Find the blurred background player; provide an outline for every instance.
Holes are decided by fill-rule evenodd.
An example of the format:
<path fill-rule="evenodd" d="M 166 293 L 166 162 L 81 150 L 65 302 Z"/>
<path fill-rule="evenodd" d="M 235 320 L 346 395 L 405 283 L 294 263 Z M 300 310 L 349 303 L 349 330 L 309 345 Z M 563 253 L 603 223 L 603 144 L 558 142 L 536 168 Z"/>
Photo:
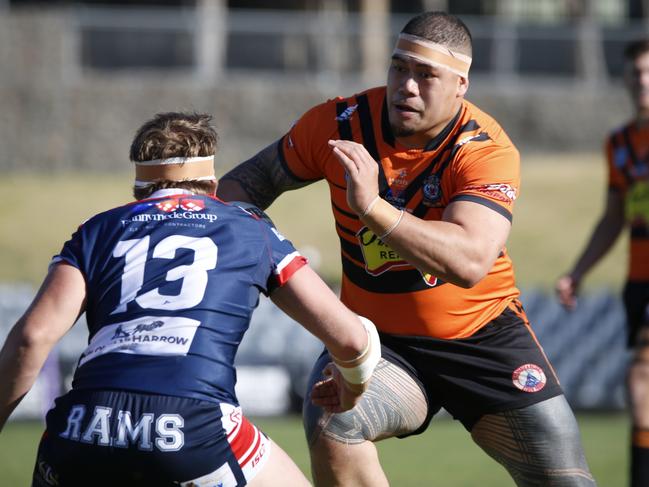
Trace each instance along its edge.
<path fill-rule="evenodd" d="M 328 368 L 328 378 L 313 387 L 313 401 L 331 411 L 348 410 L 358 400 L 381 353 L 375 326 L 346 309 L 294 248 L 265 218 L 215 198 L 214 156 L 217 138 L 208 115 L 169 113 L 158 115 L 137 130 L 129 156 L 135 163 L 134 195 L 137 201 L 96 215 L 82 225 L 56 256 L 34 302 L 12 329 L 0 354 L 0 428 L 33 383 L 50 350 L 85 310 L 90 333 L 88 346 L 80 357 L 71 391 L 58 399 L 47 416 L 46 432 L 40 444 L 34 474 L 34 486 L 77 485 L 154 485 L 285 486 L 310 485 L 302 473 L 283 451 L 244 417 L 235 395 L 234 357 L 262 292 L 324 342 L 341 366 Z"/>
<path fill-rule="evenodd" d="M 577 307 L 577 294 L 584 276 L 606 255 L 627 225 L 630 229 L 630 240 L 628 274 L 623 296 L 627 319 L 628 346 L 634 348 L 634 356 L 628 372 L 629 397 L 632 415 L 631 487 L 649 486 L 649 210 L 649 40 L 639 40 L 627 45 L 624 53 L 625 61 L 625 82 L 633 104 L 635 113 L 633 119 L 621 128 L 613 131 L 606 141 L 606 152 L 608 164 L 608 191 L 604 211 L 585 247 L 571 271 L 557 281 L 556 288 L 559 300 L 568 310 Z"/>
<path fill-rule="evenodd" d="M 442 406 L 462 423 L 477 444 L 506 468 L 518 486 L 558 485 L 569 486 L 595 486 L 583 453 L 577 424 L 551 366 L 537 342 L 518 299 L 511 261 L 504 246 L 511 228 L 513 203 L 519 188 L 519 153 L 496 121 L 464 99 L 472 53 L 470 32 L 460 19 L 440 12 L 428 12 L 411 19 L 400 33 L 392 56 L 387 85 L 316 106 L 303 115 L 284 137 L 223 176 L 218 194 L 225 199 L 247 200 L 265 209 L 280 194 L 324 178 L 329 184 L 343 267 L 342 300 L 353 310 L 372 319 L 380 331 L 384 352 L 368 392 L 352 411 L 333 415 L 305 401 L 304 418 L 316 485 L 387 486 L 373 441 L 422 433 Z M 315 365 L 311 382 L 318 381 L 329 358 L 326 352 Z"/>

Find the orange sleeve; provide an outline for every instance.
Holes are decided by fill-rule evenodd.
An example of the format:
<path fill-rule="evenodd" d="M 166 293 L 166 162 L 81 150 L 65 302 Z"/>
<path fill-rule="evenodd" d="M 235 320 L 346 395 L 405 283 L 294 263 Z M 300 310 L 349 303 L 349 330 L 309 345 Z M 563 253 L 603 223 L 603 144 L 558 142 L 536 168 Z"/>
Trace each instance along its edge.
<path fill-rule="evenodd" d="M 511 221 L 513 208 L 513 204 L 519 193 L 520 183 L 520 157 L 517 149 L 512 145 L 501 145 L 494 142 L 476 142 L 476 144 L 487 144 L 483 146 L 478 145 L 471 147 L 471 143 L 467 144 L 466 150 L 459 157 L 455 164 L 455 184 L 450 198 L 450 202 L 464 200 L 473 201 L 484 205 L 503 215 Z"/>
<path fill-rule="evenodd" d="M 281 155 L 284 166 L 293 176 L 300 180 L 311 181 L 322 179 L 325 175 L 325 164 L 332 151 L 328 144 L 329 138 L 337 138 L 337 126 L 335 108 L 335 103 L 331 100 L 312 108 L 299 119 L 295 123 L 281 141 Z"/>
<path fill-rule="evenodd" d="M 613 140 L 616 134 L 613 134 L 607 138 L 605 145 L 605 150 L 608 172 L 608 187 L 610 188 L 617 189 L 623 192 L 627 189 L 627 183 L 623 173 L 618 166 L 625 167 L 627 155 L 623 145 L 616 150 L 616 146 Z"/>

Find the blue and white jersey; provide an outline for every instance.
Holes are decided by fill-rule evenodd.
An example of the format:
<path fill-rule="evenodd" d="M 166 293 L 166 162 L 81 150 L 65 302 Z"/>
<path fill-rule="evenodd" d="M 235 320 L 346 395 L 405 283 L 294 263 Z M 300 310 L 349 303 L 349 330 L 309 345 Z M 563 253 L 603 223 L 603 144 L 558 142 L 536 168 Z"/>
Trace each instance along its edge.
<path fill-rule="evenodd" d="M 307 261 L 270 223 L 235 205 L 222 202 L 216 198 L 173 189 L 158 191 L 149 199 L 136 202 L 98 214 L 82 225 L 52 262 L 64 261 L 78 268 L 85 276 L 87 288 L 86 316 L 89 329 L 89 345 L 80 357 L 73 383 L 73 389 L 118 389 L 169 395 L 236 404 L 234 357 L 262 292 L 266 294 L 285 283 Z"/>

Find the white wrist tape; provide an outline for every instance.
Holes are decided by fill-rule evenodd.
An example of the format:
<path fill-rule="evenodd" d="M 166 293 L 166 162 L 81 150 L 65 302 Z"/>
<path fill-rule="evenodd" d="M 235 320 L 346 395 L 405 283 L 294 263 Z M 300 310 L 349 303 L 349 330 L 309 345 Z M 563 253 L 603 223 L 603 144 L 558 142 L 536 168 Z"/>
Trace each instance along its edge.
<path fill-rule="evenodd" d="M 368 336 L 368 345 L 361 355 L 354 359 L 345 361 L 332 356 L 333 361 L 343 377 L 349 384 L 363 384 L 369 380 L 381 356 L 381 346 L 378 332 L 374 324 L 367 318 L 359 316 L 360 320 L 367 332 Z"/>

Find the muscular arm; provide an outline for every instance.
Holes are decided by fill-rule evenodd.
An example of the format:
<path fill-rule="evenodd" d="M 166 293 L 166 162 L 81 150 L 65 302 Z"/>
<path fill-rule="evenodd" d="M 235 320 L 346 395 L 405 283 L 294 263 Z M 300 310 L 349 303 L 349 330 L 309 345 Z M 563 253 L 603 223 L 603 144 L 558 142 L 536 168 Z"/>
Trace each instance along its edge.
<path fill-rule="evenodd" d="M 301 181 L 296 179 L 285 170 L 281 162 L 278 147 L 282 140 L 273 143 L 248 160 L 240 164 L 225 174 L 219 181 L 216 195 L 223 200 L 228 201 L 236 200 L 250 202 L 262 209 L 267 209 L 279 195 L 286 191 L 296 189 L 308 185 L 311 181 Z"/>
<path fill-rule="evenodd" d="M 589 271 L 611 248 L 619 236 L 625 224 L 624 211 L 624 199 L 622 194 L 615 190 L 609 190 L 605 210 L 595 227 L 587 244 L 570 273 L 559 278 L 556 284 L 556 291 L 560 303 L 568 309 L 573 309 L 576 305 L 577 295 L 582 279 Z"/>
<path fill-rule="evenodd" d="M 473 202 L 459 201 L 450 204 L 444 212 L 442 221 L 426 221 L 405 213 L 400 224 L 384 241 L 407 261 L 422 271 L 427 272 L 443 280 L 462 287 L 471 287 L 478 283 L 491 269 L 496 259 L 504 247 L 512 225 L 506 218 L 488 207 Z M 385 228 L 386 222 L 380 220 L 381 214 L 372 212 L 364 221 L 371 230 Z"/>
<path fill-rule="evenodd" d="M 0 353 L 0 430 L 12 412 L 32 386 L 50 351 L 57 342 L 71 327 L 84 309 L 86 293 L 84 277 L 79 270 L 67 264 L 58 264 L 53 267 L 44 281 L 37 295 L 29 308 L 12 329 Z"/>
<path fill-rule="evenodd" d="M 343 305 L 333 292 L 309 266 L 303 266 L 281 287 L 276 289 L 271 295 L 271 300 L 281 309 L 292 318 L 301 324 L 310 332 L 320 339 L 331 353 L 342 360 L 351 360 L 359 356 L 367 345 L 367 335 L 357 315 Z"/>
<path fill-rule="evenodd" d="M 400 211 L 382 199 L 372 203 L 378 194 L 378 166 L 362 145 L 347 141 L 331 141 L 332 149 L 348 173 L 347 201 L 350 207 L 376 235 L 381 236 L 398 222 L 397 226 L 383 240 L 409 263 L 421 270 L 453 284 L 463 287 L 471 287 L 479 282 L 491 269 L 496 259 L 504 247 L 511 228 L 509 220 L 492 209 L 477 203 L 466 201 L 458 201 L 450 204 L 445 210 L 441 221 L 426 221 L 406 213 L 400 216 Z M 371 211 L 367 210 L 371 202 Z"/>

